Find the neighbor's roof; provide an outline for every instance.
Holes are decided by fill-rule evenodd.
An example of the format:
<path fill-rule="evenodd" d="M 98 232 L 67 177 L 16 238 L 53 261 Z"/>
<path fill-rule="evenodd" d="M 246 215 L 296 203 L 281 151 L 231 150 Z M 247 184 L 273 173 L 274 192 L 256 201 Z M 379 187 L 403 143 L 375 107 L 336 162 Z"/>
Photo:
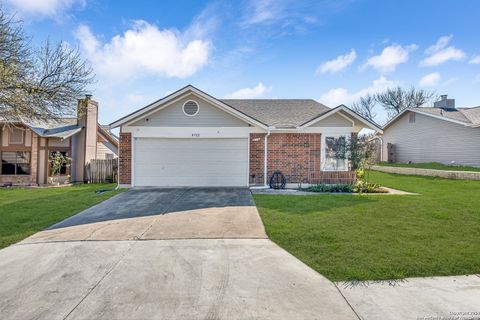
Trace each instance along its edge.
<path fill-rule="evenodd" d="M 387 123 L 384 127 L 385 128 L 394 122 L 403 114 L 408 111 L 416 112 L 422 114 L 444 120 L 475 127 L 480 126 L 480 106 L 469 108 L 460 108 L 450 109 L 446 108 L 426 107 L 413 108 L 404 110 L 404 111 Z"/>
<path fill-rule="evenodd" d="M 34 121 L 23 121 L 23 123 L 29 127 L 33 132 L 42 137 L 62 138 L 63 139 L 67 138 L 81 131 L 82 127 L 77 125 L 77 118 L 64 118 L 62 119 L 54 119 L 46 121 L 42 120 Z"/>
<path fill-rule="evenodd" d="M 480 124 L 480 106 L 476 106 L 478 107 L 468 108 L 461 108 L 459 109 L 466 118 L 475 126 L 479 126 Z"/>
<path fill-rule="evenodd" d="M 105 134 L 107 134 L 109 137 L 118 142 L 119 138 L 119 137 L 112 132 L 109 125 L 99 125 L 99 126 Z"/>
<path fill-rule="evenodd" d="M 269 126 L 284 127 L 294 127 L 299 126 L 331 110 L 330 108 L 312 99 L 219 99 L 224 103 L 241 112 Z"/>

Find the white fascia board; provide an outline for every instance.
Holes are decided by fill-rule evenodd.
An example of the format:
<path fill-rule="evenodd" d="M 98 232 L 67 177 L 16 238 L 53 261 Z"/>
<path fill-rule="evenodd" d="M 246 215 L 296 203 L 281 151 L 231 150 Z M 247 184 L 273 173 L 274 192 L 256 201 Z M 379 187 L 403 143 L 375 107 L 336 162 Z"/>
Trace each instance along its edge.
<path fill-rule="evenodd" d="M 201 98 L 209 102 L 213 105 L 249 124 L 266 129 L 267 127 L 262 123 L 238 111 L 218 100 L 190 85 L 162 99 L 119 120 L 111 124 L 110 127 L 113 128 L 124 125 L 128 125 L 134 121 L 138 120 L 142 117 L 146 117 L 152 113 L 163 109 L 174 103 L 180 99 L 187 93 L 192 93 Z"/>
<path fill-rule="evenodd" d="M 265 131 L 259 128 L 253 127 L 155 127 L 133 126 L 123 127 L 123 132 L 130 132 L 134 138 L 248 138 L 251 133 L 264 133 Z"/>
<path fill-rule="evenodd" d="M 332 134 L 347 134 L 351 133 L 355 131 L 353 127 L 308 127 L 301 129 L 299 128 L 293 131 L 279 130 L 271 131 L 272 134 L 277 133 L 314 133 L 327 134 L 325 133 Z"/>
<path fill-rule="evenodd" d="M 373 130 L 380 133 L 383 133 L 383 130 L 375 124 L 371 123 L 346 107 L 342 105 L 341 105 L 337 107 L 333 109 L 332 109 L 323 115 L 310 121 L 299 127 L 300 128 L 304 128 L 309 127 L 318 122 L 330 116 L 339 112 L 339 111 L 343 111 L 352 117 L 360 122 L 365 125 L 365 127 Z M 340 112 L 339 114 L 345 118 L 349 118 L 342 115 Z M 348 120 L 352 121 L 351 119 Z M 355 123 L 354 120 L 353 123 Z"/>

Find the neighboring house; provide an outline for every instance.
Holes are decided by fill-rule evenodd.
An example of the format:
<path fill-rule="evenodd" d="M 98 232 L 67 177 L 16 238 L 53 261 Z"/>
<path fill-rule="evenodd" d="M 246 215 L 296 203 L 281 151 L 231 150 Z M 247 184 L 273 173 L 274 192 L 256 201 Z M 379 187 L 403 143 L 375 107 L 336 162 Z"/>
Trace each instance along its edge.
<path fill-rule="evenodd" d="M 343 137 L 349 138 L 365 127 L 381 133 L 380 128 L 344 106 L 331 109 L 313 100 L 282 99 L 226 100 L 217 99 L 189 85 L 111 124 L 111 128 L 120 127 L 119 184 L 126 186 L 234 186 L 265 185 L 275 170 L 281 170 L 289 184 L 350 181 L 355 177 L 344 160 L 335 158 L 333 150 L 334 140 Z"/>
<path fill-rule="evenodd" d="M 61 182 L 71 181 L 76 182 L 82 182 L 88 179 L 87 165 L 91 159 L 117 158 L 118 152 L 118 140 L 106 129 L 98 124 L 98 104 L 88 96 L 79 102 L 87 102 L 86 111 L 76 118 L 69 118 L 47 121 L 17 121 L 12 124 L 8 125 L 0 120 L 0 157 L 2 163 L 0 169 L 0 185 L 8 184 L 23 185 L 42 185 L 50 183 L 51 179 L 49 157 L 53 152 L 60 152 L 72 159 L 70 166 L 63 166 L 60 176 L 56 177 L 56 181 Z"/>
<path fill-rule="evenodd" d="M 443 95 L 440 101 L 435 102 L 433 107 L 426 107 L 407 109 L 394 118 L 384 126 L 382 156 L 384 161 L 404 163 L 438 162 L 446 164 L 453 164 L 471 166 L 480 166 L 480 107 L 470 108 L 455 108 L 455 100 Z"/>

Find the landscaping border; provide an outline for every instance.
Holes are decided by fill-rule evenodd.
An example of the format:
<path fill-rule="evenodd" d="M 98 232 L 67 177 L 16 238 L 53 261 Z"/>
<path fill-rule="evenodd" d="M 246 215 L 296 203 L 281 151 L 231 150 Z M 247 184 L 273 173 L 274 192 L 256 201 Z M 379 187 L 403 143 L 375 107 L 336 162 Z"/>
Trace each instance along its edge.
<path fill-rule="evenodd" d="M 413 168 L 405 167 L 401 167 L 379 166 L 374 165 L 369 167 L 372 170 L 389 173 L 392 173 L 408 175 L 416 175 L 425 176 L 440 177 L 449 179 L 466 180 L 480 180 L 480 172 L 468 171 L 452 171 L 433 169 Z"/>

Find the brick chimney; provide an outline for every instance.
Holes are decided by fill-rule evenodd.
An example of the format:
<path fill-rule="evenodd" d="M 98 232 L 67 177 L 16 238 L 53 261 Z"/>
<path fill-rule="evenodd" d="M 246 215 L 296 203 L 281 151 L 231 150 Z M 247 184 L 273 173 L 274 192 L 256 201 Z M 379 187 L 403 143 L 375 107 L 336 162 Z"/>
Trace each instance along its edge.
<path fill-rule="evenodd" d="M 445 93 L 444 95 L 441 95 L 441 99 L 438 101 L 434 102 L 434 107 L 436 108 L 440 108 L 448 110 L 454 110 L 455 108 L 455 99 L 448 99 L 448 97 Z"/>
<path fill-rule="evenodd" d="M 92 100 L 92 96 L 88 93 L 83 99 L 79 99 L 77 109 L 77 125 L 82 127 L 83 129 L 72 141 L 72 161 L 76 160 L 71 167 L 76 169 L 72 171 L 72 181 L 78 181 L 76 182 L 87 181 L 89 180 L 87 169 L 86 171 L 87 165 L 91 160 L 96 158 L 97 148 L 97 135 L 98 113 L 98 102 Z M 73 174 L 75 171 L 75 177 Z"/>

